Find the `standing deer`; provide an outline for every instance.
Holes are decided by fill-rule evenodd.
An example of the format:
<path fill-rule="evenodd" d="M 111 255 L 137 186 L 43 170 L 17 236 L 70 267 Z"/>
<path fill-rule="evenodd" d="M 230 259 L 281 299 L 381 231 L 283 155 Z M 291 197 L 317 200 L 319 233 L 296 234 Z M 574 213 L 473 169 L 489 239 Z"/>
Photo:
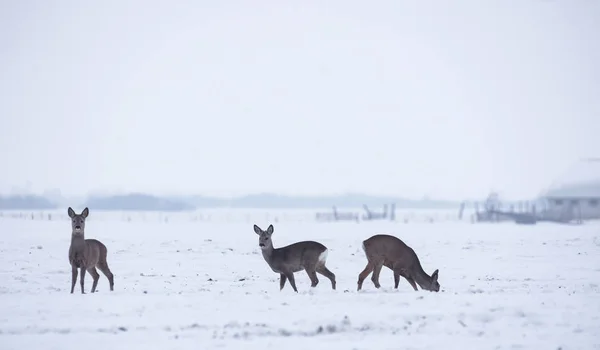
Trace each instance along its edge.
<path fill-rule="evenodd" d="M 421 289 L 438 292 L 440 288 L 438 281 L 438 270 L 436 269 L 431 276 L 424 271 L 416 254 L 413 249 L 408 246 L 401 240 L 391 235 L 379 234 L 371 237 L 363 242 L 362 246 L 367 258 L 368 263 L 364 270 L 358 275 L 358 286 L 357 291 L 361 290 L 364 279 L 372 272 L 372 281 L 376 288 L 380 288 L 379 277 L 380 271 L 384 265 L 393 271 L 395 284 L 395 289 L 397 289 L 399 284 L 400 276 L 404 277 L 417 292 L 417 283 Z"/>
<path fill-rule="evenodd" d="M 85 219 L 89 216 L 89 211 L 87 207 L 79 215 L 75 213 L 73 209 L 69 206 L 68 214 L 72 221 L 72 229 L 71 244 L 69 250 L 69 261 L 72 268 L 72 277 L 71 294 L 73 293 L 77 279 L 77 269 L 80 268 L 80 281 L 82 294 L 85 294 L 84 289 L 84 281 L 86 270 L 89 272 L 93 279 L 93 283 L 91 292 L 94 293 L 98 284 L 99 276 L 96 267 L 108 278 L 110 285 L 110 290 L 113 291 L 114 284 L 113 275 L 108 266 L 107 261 L 107 249 L 105 245 L 96 239 L 85 239 L 84 233 L 85 227 Z"/>
<path fill-rule="evenodd" d="M 328 253 L 328 249 L 323 244 L 313 241 L 305 241 L 299 242 L 280 248 L 274 248 L 271 237 L 274 230 L 273 225 L 269 225 L 266 232 L 256 225 L 254 225 L 254 231 L 259 237 L 259 244 L 264 258 L 273 271 L 280 274 L 280 290 L 282 290 L 288 279 L 294 291 L 298 292 L 295 284 L 294 273 L 305 269 L 311 281 L 311 287 L 316 287 L 319 281 L 317 277 L 317 272 L 330 280 L 334 291 L 336 287 L 335 275 L 325 265 Z"/>

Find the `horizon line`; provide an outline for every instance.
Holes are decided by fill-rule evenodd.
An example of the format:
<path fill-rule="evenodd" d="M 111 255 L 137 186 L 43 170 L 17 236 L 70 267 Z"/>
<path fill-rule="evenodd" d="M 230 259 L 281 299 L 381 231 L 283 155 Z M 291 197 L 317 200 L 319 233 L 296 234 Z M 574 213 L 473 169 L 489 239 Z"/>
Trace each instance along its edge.
<path fill-rule="evenodd" d="M 100 191 L 91 191 L 84 195 L 64 195 L 58 190 L 58 196 L 66 199 L 80 197 L 84 197 L 88 199 L 96 197 L 109 197 L 139 195 L 145 195 L 159 198 L 172 197 L 203 197 L 209 199 L 236 200 L 247 197 L 256 196 L 271 196 L 293 198 L 325 198 L 351 196 L 361 196 L 379 198 L 385 198 L 421 202 L 425 201 L 444 202 L 452 202 L 456 203 L 476 201 L 485 201 L 488 195 L 496 192 L 492 190 L 478 198 L 466 197 L 462 199 L 437 197 L 429 195 L 423 195 L 419 198 L 392 194 L 374 194 L 366 192 L 353 191 L 333 193 L 315 194 L 290 194 L 266 191 L 254 192 L 248 192 L 243 194 L 231 195 L 210 195 L 191 192 L 183 194 L 179 191 L 179 193 L 164 193 L 160 194 L 142 191 L 102 191 L 103 193 L 99 193 Z M 0 193 L 0 197 L 36 196 L 48 199 L 51 197 L 51 189 L 41 193 L 37 193 L 32 191 L 24 191 L 21 193 Z M 541 195 L 537 195 L 530 198 L 522 199 L 516 199 L 507 197 L 503 199 L 507 201 L 534 200 L 544 197 Z"/>

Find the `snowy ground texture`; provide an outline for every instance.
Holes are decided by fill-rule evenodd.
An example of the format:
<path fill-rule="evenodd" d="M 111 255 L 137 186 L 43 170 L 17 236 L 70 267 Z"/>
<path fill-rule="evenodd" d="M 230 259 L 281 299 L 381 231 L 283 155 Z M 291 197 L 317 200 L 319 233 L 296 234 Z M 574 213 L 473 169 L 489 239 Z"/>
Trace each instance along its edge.
<path fill-rule="evenodd" d="M 70 240 L 70 225 L 65 210 L 51 220 L 0 216 L 0 349 L 287 349 L 565 349 L 600 349 L 600 224 L 592 223 L 577 227 L 548 224 L 521 226 L 509 223 L 495 224 L 472 224 L 468 222 L 408 222 L 315 223 L 308 220 L 280 220 L 275 223 L 274 243 L 277 248 L 300 240 L 316 239 L 329 247 L 328 267 L 337 275 L 337 290 L 333 291 L 328 280 L 321 276 L 319 285 L 313 290 L 304 271 L 296 274 L 297 294 L 288 285 L 279 292 L 278 276 L 270 270 L 260 253 L 257 236 L 252 229 L 253 221 L 266 230 L 265 214 L 249 213 L 244 221 L 224 222 L 181 220 L 159 221 L 123 220 L 124 214 L 91 212 L 86 228 L 86 237 L 99 239 L 107 245 L 109 264 L 115 276 L 115 292 L 109 292 L 107 279 L 101 275 L 97 293 L 81 295 L 77 284 L 75 295 L 70 293 L 70 268 L 67 257 Z M 427 273 L 439 269 L 440 292 L 414 291 L 404 279 L 395 291 L 391 270 L 382 270 L 379 290 L 367 279 L 361 292 L 356 291 L 357 276 L 367 263 L 360 242 L 376 233 L 390 233 L 399 237 L 416 250 Z M 87 274 L 86 291 L 91 288 L 91 278 Z"/>

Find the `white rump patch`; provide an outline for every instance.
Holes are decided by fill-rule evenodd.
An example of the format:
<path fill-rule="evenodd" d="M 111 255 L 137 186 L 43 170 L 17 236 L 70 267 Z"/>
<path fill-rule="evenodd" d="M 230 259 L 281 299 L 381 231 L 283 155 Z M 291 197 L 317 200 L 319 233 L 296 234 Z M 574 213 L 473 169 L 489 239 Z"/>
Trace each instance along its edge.
<path fill-rule="evenodd" d="M 325 264 L 328 254 L 328 249 L 326 249 L 319 255 L 318 260 L 321 264 Z"/>

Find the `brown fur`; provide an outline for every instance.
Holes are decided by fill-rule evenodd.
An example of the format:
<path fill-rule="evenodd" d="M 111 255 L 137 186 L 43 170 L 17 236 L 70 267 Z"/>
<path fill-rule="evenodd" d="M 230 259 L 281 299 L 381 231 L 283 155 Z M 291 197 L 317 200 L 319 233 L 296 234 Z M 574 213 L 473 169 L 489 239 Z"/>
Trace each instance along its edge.
<path fill-rule="evenodd" d="M 81 293 L 84 294 L 84 282 L 86 270 L 93 277 L 93 283 L 91 292 L 95 293 L 99 277 L 96 267 L 108 278 L 110 286 L 110 290 L 113 291 L 114 283 L 114 277 L 108 266 L 107 259 L 107 248 L 103 243 L 95 239 L 85 239 L 84 231 L 85 229 L 85 220 L 89 214 L 88 208 L 84 209 L 81 214 L 77 214 L 69 206 L 68 213 L 72 221 L 72 231 L 71 244 L 69 250 L 69 262 L 72 268 L 72 278 L 71 293 L 73 293 L 77 279 L 78 272 L 77 269 L 80 269 L 80 275 Z"/>
<path fill-rule="evenodd" d="M 373 271 L 372 280 L 376 288 L 380 288 L 379 275 L 382 267 L 385 266 L 392 270 L 394 274 L 395 289 L 397 289 L 399 284 L 400 276 L 404 277 L 416 292 L 418 283 L 421 289 L 438 292 L 440 287 L 438 280 L 438 269 L 430 276 L 424 271 L 416 254 L 413 249 L 408 246 L 401 240 L 393 236 L 380 234 L 371 237 L 363 242 L 363 246 L 368 262 L 366 268 L 358 275 L 358 286 L 357 290 L 361 290 L 364 279 Z"/>
<path fill-rule="evenodd" d="M 311 287 L 316 287 L 319 281 L 316 273 L 318 273 L 330 279 L 334 291 L 336 287 L 335 275 L 325 266 L 327 254 L 327 249 L 323 244 L 313 241 L 305 241 L 299 242 L 280 248 L 274 248 L 271 237 L 274 229 L 271 224 L 265 232 L 254 224 L 254 231 L 259 237 L 259 244 L 264 258 L 273 271 L 280 274 L 280 290 L 282 290 L 288 279 L 295 293 L 297 290 L 293 273 L 305 270 L 311 281 Z"/>

